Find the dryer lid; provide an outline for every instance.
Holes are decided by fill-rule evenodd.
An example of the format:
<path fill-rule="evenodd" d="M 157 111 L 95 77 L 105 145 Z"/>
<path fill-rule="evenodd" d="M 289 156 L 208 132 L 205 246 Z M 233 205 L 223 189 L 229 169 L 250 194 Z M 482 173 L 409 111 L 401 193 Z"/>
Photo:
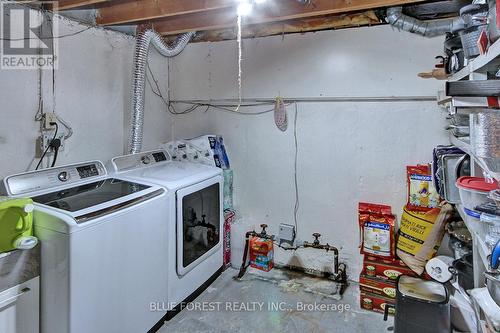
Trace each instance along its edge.
<path fill-rule="evenodd" d="M 187 162 L 171 162 L 154 168 L 147 168 L 141 170 L 140 174 L 145 177 L 155 179 L 167 183 L 175 183 L 182 180 L 188 181 L 192 178 L 194 182 L 198 182 L 201 180 L 213 177 L 221 174 L 221 169 L 209 166 Z"/>
<path fill-rule="evenodd" d="M 117 175 L 124 176 L 130 179 L 142 181 L 146 180 L 153 183 L 158 184 L 170 190 L 176 190 L 183 187 L 198 183 L 202 181 L 222 174 L 222 170 L 216 167 L 197 163 L 188 162 L 172 161 L 166 150 L 157 150 L 134 154 L 116 157 L 111 160 L 110 168 L 115 171 Z"/>

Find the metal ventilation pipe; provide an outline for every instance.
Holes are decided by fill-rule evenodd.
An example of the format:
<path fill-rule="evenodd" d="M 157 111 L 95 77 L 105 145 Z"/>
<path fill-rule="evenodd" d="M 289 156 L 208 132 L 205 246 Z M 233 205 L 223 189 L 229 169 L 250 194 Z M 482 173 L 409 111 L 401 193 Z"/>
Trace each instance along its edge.
<path fill-rule="evenodd" d="M 461 18 L 454 18 L 431 21 L 422 21 L 406 15 L 402 11 L 402 7 L 387 8 L 386 21 L 393 26 L 401 30 L 422 35 L 426 37 L 433 37 L 445 34 L 445 33 L 455 31 L 463 27 L 464 24 Z"/>
<path fill-rule="evenodd" d="M 174 57 L 180 53 L 195 34 L 195 32 L 186 33 L 180 36 L 172 46 L 167 45 L 160 34 L 151 29 L 147 29 L 138 33 L 134 56 L 133 69 L 132 95 L 131 100 L 132 112 L 130 126 L 130 130 L 129 145 L 128 149 L 130 153 L 137 153 L 141 151 L 142 147 L 144 118 L 145 82 L 148 56 L 151 43 L 159 53 L 166 57 Z"/>

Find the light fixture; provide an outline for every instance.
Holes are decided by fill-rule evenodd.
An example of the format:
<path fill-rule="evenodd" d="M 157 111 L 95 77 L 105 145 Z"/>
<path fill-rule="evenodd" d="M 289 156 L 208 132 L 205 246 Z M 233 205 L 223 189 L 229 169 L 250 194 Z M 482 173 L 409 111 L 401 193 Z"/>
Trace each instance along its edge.
<path fill-rule="evenodd" d="M 255 0 L 255 3 L 258 4 L 262 4 L 266 2 L 268 0 Z"/>
<path fill-rule="evenodd" d="M 240 1 L 240 2 L 237 8 L 237 15 L 240 16 L 245 16 L 249 15 L 252 11 L 253 7 L 251 3 L 247 1 Z"/>

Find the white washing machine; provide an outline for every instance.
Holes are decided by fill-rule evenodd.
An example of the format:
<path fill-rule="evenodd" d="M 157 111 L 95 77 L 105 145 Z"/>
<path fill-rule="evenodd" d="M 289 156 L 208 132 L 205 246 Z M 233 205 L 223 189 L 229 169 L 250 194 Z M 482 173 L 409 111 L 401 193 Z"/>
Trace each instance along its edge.
<path fill-rule="evenodd" d="M 163 314 L 150 310 L 151 302 L 167 301 L 167 290 L 166 286 L 168 258 L 165 254 L 168 250 L 167 229 L 163 218 L 170 213 L 167 191 L 159 186 L 142 182 L 135 182 L 109 177 L 103 163 L 95 161 L 10 176 L 3 180 L 3 191 L 11 197 L 32 197 L 35 203 L 34 220 L 34 232 L 41 242 L 41 333 L 48 333 L 136 333 L 147 332 L 162 319 Z"/>
<path fill-rule="evenodd" d="M 169 308 L 179 305 L 182 301 L 190 300 L 215 279 L 222 270 L 223 262 L 223 183 L 222 170 L 218 168 L 194 163 L 172 161 L 168 153 L 164 149 L 117 157 L 112 160 L 110 169 L 114 170 L 116 176 L 133 181 L 146 181 L 163 186 L 168 192 L 169 200 L 169 215 L 163 219 L 168 226 L 168 288 Z"/>

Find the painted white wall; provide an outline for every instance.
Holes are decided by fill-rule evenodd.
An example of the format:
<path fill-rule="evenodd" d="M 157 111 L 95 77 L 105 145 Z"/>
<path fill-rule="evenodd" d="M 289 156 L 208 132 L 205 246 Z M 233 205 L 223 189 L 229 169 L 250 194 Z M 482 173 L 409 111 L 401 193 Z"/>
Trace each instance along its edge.
<path fill-rule="evenodd" d="M 434 103 L 399 102 L 395 103 L 311 103 L 298 105 L 299 175 L 300 202 L 298 238 L 308 241 L 316 230 L 323 234 L 323 241 L 341 247 L 342 257 L 356 274 L 361 260 L 358 250 L 357 202 L 363 200 L 390 204 L 398 214 L 405 199 L 404 165 L 430 161 L 432 146 L 446 141 L 443 132 L 444 121 Z M 389 26 L 244 40 L 244 97 L 272 97 L 279 94 L 288 97 L 352 96 L 407 96 L 434 95 L 441 86 L 440 82 L 417 79 L 416 72 L 433 68 L 434 56 L 441 51 L 441 39 L 430 40 L 394 31 Z M 293 107 L 289 107 L 290 128 L 284 134 L 275 128 L 272 114 L 252 117 L 209 111 L 174 117 L 168 114 L 162 101 L 147 88 L 144 149 L 154 148 L 162 142 L 175 138 L 187 138 L 209 133 L 218 133 L 224 135 L 235 174 L 235 204 L 245 224 L 256 225 L 267 222 L 275 233 L 280 222 L 293 223 Z M 77 35 L 59 40 L 59 68 L 56 72 L 55 111 L 72 125 L 75 132 L 60 157 L 58 165 L 92 159 L 106 160 L 127 150 L 131 72 L 134 39 L 125 35 L 93 28 Z M 150 65 L 165 96 L 168 88 L 173 99 L 237 98 L 237 48 L 234 41 L 192 44 L 177 58 L 170 60 L 170 74 L 166 61 L 153 51 L 150 56 Z M 39 133 L 39 125 L 34 120 L 37 101 L 37 71 L 1 70 L 0 75 L 0 98 L 2 102 L 0 129 L 0 178 L 34 167 L 35 140 Z M 331 258 L 313 251 L 301 250 L 293 255 L 277 253 L 278 263 L 289 262 L 323 270 Z M 43 71 L 44 112 L 53 110 L 52 82 L 51 71 Z M 58 17 L 60 35 L 76 32 L 87 27 Z"/>
<path fill-rule="evenodd" d="M 363 201 L 390 204 L 396 214 L 400 214 L 406 196 L 405 165 L 430 162 L 435 144 L 448 142 L 443 132 L 444 118 L 434 102 L 345 103 L 299 103 L 297 125 L 299 148 L 298 172 L 300 200 L 298 239 L 311 240 L 312 232 L 321 232 L 323 241 L 341 247 L 341 257 L 350 267 L 351 277 L 355 279 L 361 264 L 358 243 L 357 203 Z M 380 96 L 435 96 L 443 83 L 418 78 L 416 73 L 434 68 L 434 58 L 442 49 L 442 39 L 428 39 L 396 31 L 388 26 L 374 27 L 244 40 L 243 63 L 243 94 L 245 98 L 265 98 L 280 95 L 285 97 Z M 245 225 L 269 224 L 271 232 L 276 233 L 280 222 L 293 224 L 294 193 L 293 176 L 294 147 L 293 132 L 294 106 L 288 106 L 289 128 L 284 134 L 275 127 L 272 113 L 259 116 L 244 116 L 215 111 L 175 117 L 175 136 L 183 136 L 178 129 L 196 118 L 206 126 L 199 134 L 216 133 L 224 136 L 235 175 L 235 205 Z M 172 99 L 220 99 L 237 97 L 237 46 L 234 41 L 192 44 L 178 57 L 170 61 L 170 87 Z M 312 250 L 300 250 L 295 253 L 277 252 L 278 263 L 289 263 L 315 269 L 330 270 L 331 256 Z"/>
<path fill-rule="evenodd" d="M 128 136 L 132 63 L 135 41 L 133 37 L 107 30 L 93 28 L 76 35 L 59 39 L 57 54 L 59 61 L 59 66 L 55 73 L 55 99 L 52 92 L 52 70 L 43 70 L 43 89 L 44 111 L 49 112 L 53 110 L 73 127 L 74 135 L 67 141 L 64 152 L 60 153 L 57 165 L 96 159 L 106 161 L 113 157 L 124 153 Z M 38 70 L 0 70 L 0 98 L 2 102 L 0 128 L 0 178 L 34 168 L 38 160 L 34 160 L 35 150 L 35 141 L 40 132 L 39 123 L 34 121 L 38 103 Z M 157 147 L 160 142 L 166 141 L 171 137 L 170 118 L 162 101 L 152 94 L 149 88 L 146 95 L 146 108 L 144 144 L 145 148 Z M 167 60 L 155 52 L 151 52 L 150 65 L 155 72 L 161 88 L 166 94 L 167 78 Z M 88 27 L 56 15 L 58 29 L 54 35 L 59 36 L 75 33 Z"/>
<path fill-rule="evenodd" d="M 42 70 L 42 93 L 44 105 L 43 112 L 54 111 L 72 126 L 74 134 L 65 144 L 65 149 L 59 155 L 57 165 L 97 159 L 105 162 L 113 157 L 127 152 L 129 133 L 131 77 L 135 38 L 113 31 L 89 27 L 57 15 L 53 18 L 59 27 L 54 36 L 78 34 L 58 39 L 58 48 L 55 53 L 59 60 L 58 67 L 55 72 L 55 97 L 52 88 L 52 70 Z M 0 128 L 0 179 L 12 174 L 34 169 L 38 161 L 35 157 L 35 141 L 40 134 L 40 124 L 34 120 L 38 105 L 38 70 L 0 70 L 0 98 L 2 102 Z M 180 123 L 168 113 L 165 103 L 153 93 L 149 85 L 146 85 L 145 116 L 143 150 L 152 149 L 174 138 L 174 130 L 179 133 L 179 137 L 193 137 L 210 130 L 205 120 L 198 115 L 185 116 Z M 149 58 L 149 64 L 164 96 L 168 97 L 168 61 L 151 48 Z M 49 157 L 41 166 L 46 167 L 53 157 Z"/>

